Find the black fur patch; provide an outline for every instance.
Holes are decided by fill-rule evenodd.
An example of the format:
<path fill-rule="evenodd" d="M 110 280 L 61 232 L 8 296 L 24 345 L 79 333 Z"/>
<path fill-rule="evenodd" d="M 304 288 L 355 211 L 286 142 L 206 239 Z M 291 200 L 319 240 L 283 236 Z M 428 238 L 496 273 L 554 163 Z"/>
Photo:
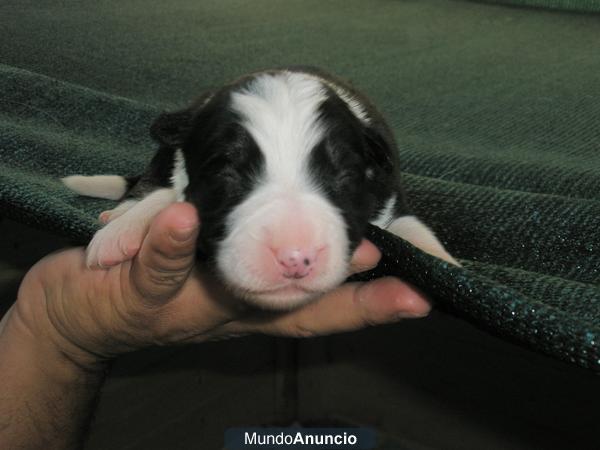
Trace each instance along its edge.
<path fill-rule="evenodd" d="M 216 244 L 224 238 L 225 224 L 228 214 L 250 194 L 264 169 L 264 157 L 255 141 L 249 133 L 240 123 L 239 117 L 228 108 L 228 95 L 211 102 L 197 117 L 192 130 L 183 148 L 188 169 L 189 183 L 186 193 L 186 198 L 197 206 L 202 223 L 202 230 L 199 240 L 199 248 L 204 255 L 209 257 L 213 256 Z"/>

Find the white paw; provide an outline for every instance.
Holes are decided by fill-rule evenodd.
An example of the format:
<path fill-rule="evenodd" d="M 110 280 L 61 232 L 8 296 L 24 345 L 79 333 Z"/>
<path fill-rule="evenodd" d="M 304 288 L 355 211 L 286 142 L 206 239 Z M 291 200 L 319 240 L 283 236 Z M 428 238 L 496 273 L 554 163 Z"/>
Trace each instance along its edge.
<path fill-rule="evenodd" d="M 438 239 L 432 231 L 415 216 L 401 216 L 393 221 L 387 228 L 387 230 L 405 240 L 406 240 L 423 251 L 457 266 L 461 267 L 461 264 L 447 252 L 443 245 Z"/>
<path fill-rule="evenodd" d="M 109 210 L 102 211 L 99 216 L 99 221 L 104 224 L 108 224 L 110 222 L 121 216 L 131 209 L 134 206 L 139 202 L 136 200 L 127 200 L 118 205 L 116 208 Z"/>
<path fill-rule="evenodd" d="M 147 195 L 142 201 L 128 200 L 122 203 L 112 210 L 102 212 L 99 219 L 107 225 L 95 234 L 87 249 L 86 263 L 88 267 L 92 268 L 96 267 L 105 268 L 116 265 L 122 262 L 133 258 L 139 250 L 152 220 L 160 211 L 175 201 L 175 192 L 171 189 L 159 189 Z"/>
<path fill-rule="evenodd" d="M 87 248 L 86 257 L 86 265 L 90 268 L 107 268 L 133 258 L 139 250 L 147 230 L 147 225 L 145 221 L 141 220 L 135 221 L 128 217 L 121 217 L 113 220 L 95 234 Z"/>

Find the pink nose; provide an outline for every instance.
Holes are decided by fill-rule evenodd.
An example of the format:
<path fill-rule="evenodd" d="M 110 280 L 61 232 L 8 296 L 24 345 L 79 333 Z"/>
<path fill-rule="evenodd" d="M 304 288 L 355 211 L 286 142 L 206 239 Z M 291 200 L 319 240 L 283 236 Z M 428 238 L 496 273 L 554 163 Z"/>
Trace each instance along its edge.
<path fill-rule="evenodd" d="M 298 279 L 306 277 L 312 270 L 312 268 L 317 258 L 317 251 L 313 249 L 283 248 L 276 250 L 275 255 L 283 271 L 283 276 L 287 278 L 293 278 Z"/>

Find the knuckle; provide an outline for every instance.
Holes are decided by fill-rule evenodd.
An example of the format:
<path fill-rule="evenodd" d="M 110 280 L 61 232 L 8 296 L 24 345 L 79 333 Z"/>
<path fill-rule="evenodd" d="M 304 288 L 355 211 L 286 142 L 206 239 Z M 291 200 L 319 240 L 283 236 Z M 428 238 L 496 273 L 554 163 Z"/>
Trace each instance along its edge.
<path fill-rule="evenodd" d="M 148 271 L 147 275 L 149 280 L 151 284 L 161 287 L 175 287 L 181 285 L 184 281 L 187 276 L 187 271 L 172 271 L 166 270 L 164 271 L 159 269 L 153 268 Z"/>
<path fill-rule="evenodd" d="M 195 255 L 195 247 L 186 246 L 171 246 L 167 249 L 166 249 L 159 245 L 152 245 L 151 250 L 156 256 L 162 260 L 167 261 L 176 261 L 187 260 L 191 258 Z"/>
<path fill-rule="evenodd" d="M 297 323 L 299 324 L 295 324 L 292 334 L 300 338 L 309 338 L 316 337 L 317 335 L 316 331 L 304 325 L 305 324 Z"/>

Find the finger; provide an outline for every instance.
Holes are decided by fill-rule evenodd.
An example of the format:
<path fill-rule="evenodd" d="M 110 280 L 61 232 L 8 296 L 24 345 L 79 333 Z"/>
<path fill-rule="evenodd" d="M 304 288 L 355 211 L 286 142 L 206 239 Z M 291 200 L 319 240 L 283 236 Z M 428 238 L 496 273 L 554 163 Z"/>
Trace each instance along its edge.
<path fill-rule="evenodd" d="M 355 251 L 350 264 L 350 274 L 353 274 L 373 269 L 377 264 L 382 256 L 379 250 L 374 244 L 364 238 Z"/>
<path fill-rule="evenodd" d="M 281 315 L 258 319 L 248 319 L 244 321 L 232 322 L 223 327 L 225 333 L 237 333 L 258 332 L 279 335 L 305 337 L 351 331 L 374 325 L 396 322 L 401 319 L 425 317 L 432 309 L 426 297 L 414 287 L 396 278 L 386 277 L 367 283 L 347 283 L 320 299 L 300 309 Z"/>
<path fill-rule="evenodd" d="M 190 203 L 177 203 L 168 207 L 155 218 L 142 244 L 140 251 L 134 260 L 130 274 L 130 280 L 142 300 L 150 305 L 162 304 L 174 296 L 186 280 L 193 266 L 196 247 L 196 239 L 199 228 L 199 222 L 195 208 Z"/>

